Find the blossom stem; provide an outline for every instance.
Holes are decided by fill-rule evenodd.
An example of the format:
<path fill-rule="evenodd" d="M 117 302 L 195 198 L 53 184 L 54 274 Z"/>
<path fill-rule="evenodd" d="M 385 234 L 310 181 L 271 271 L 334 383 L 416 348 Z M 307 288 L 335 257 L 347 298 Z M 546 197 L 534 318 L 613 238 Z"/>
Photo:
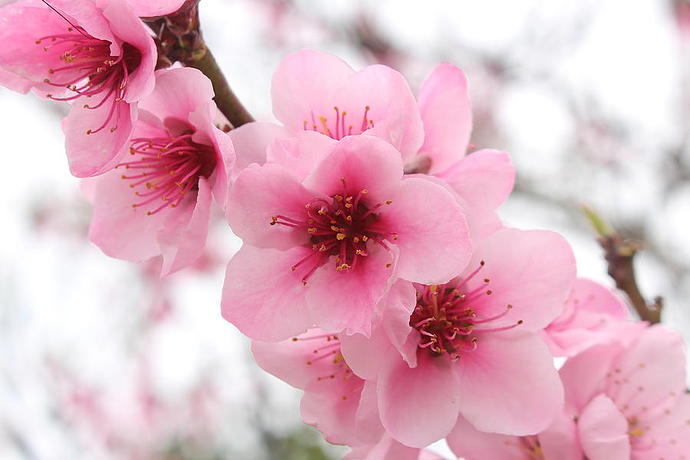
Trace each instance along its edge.
<path fill-rule="evenodd" d="M 593 210 L 587 206 L 583 206 L 584 213 L 599 235 L 599 243 L 605 252 L 605 258 L 608 264 L 608 273 L 615 282 L 617 288 L 625 293 L 641 320 L 654 324 L 660 322 L 663 305 L 663 300 L 660 296 L 655 297 L 653 302 L 649 303 L 642 294 L 637 282 L 634 266 L 634 257 L 641 248 L 641 244 L 636 241 L 626 239 L 619 234 L 609 225 Z"/>

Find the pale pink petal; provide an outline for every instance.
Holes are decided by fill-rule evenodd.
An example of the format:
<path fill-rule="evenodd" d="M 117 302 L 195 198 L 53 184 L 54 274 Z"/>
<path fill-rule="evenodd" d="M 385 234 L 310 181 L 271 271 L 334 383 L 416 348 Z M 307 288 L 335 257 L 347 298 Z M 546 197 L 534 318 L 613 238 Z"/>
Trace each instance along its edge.
<path fill-rule="evenodd" d="M 626 306 L 624 302 L 613 290 L 594 281 L 584 278 L 577 278 L 573 286 L 572 300 L 580 310 L 586 310 L 605 314 L 610 317 L 621 320 L 629 319 L 629 314 Z"/>
<path fill-rule="evenodd" d="M 503 152 L 485 149 L 473 153 L 463 158 L 451 168 L 437 176 L 446 180 L 450 185 L 473 210 L 484 209 L 495 210 L 506 201 L 513 188 L 515 180 L 515 169 L 508 154 Z"/>
<path fill-rule="evenodd" d="M 456 365 L 460 389 L 460 409 L 463 416 L 479 430 L 515 435 L 524 435 L 535 434 L 549 426 L 563 407 L 563 388 L 547 347 L 536 334 L 524 333 L 511 331 L 504 333 L 493 333 L 479 334 L 477 348 L 474 352 L 465 353 Z"/>
<path fill-rule="evenodd" d="M 454 426 L 458 415 L 461 386 L 449 360 L 433 358 L 427 353 L 420 353 L 417 368 L 411 368 L 402 360 L 392 363 L 382 370 L 378 382 L 379 409 L 383 425 L 393 438 L 410 447 L 423 447 L 446 436 Z"/>
<path fill-rule="evenodd" d="M 300 335 L 281 342 L 267 342 L 253 341 L 251 350 L 255 360 L 261 368 L 296 388 L 304 389 L 309 383 L 315 381 L 320 377 L 331 374 L 333 365 L 331 360 L 327 359 L 314 360 L 314 356 L 320 356 L 314 352 L 328 343 L 338 343 L 334 339 L 323 336 L 327 335 L 323 330 L 314 328 Z"/>
<path fill-rule="evenodd" d="M 213 120 L 214 115 L 217 110 L 215 104 L 209 100 L 200 105 L 197 109 L 189 114 L 189 121 L 196 130 L 192 138 L 194 142 L 212 147 L 215 155 L 215 166 L 209 180 L 214 198 L 224 212 L 226 208 L 230 184 L 230 173 L 234 166 L 236 158 L 234 147 L 228 134 L 216 127 Z"/>
<path fill-rule="evenodd" d="M 643 434 L 638 443 L 633 442 L 631 460 L 642 460 L 662 458 L 669 459 L 681 459 L 690 452 L 690 394 L 685 393 L 678 396 L 663 413 L 663 415 L 654 417 L 651 423 L 642 426 Z M 650 443 L 650 439 L 655 440 Z"/>
<path fill-rule="evenodd" d="M 513 306 L 507 313 L 486 326 L 508 326 L 522 320 L 519 329 L 533 331 L 542 329 L 562 312 L 564 302 L 568 295 L 575 279 L 576 272 L 575 261 L 571 248 L 563 237 L 553 232 L 536 230 L 526 231 L 506 229 L 497 232 L 484 240 L 476 247 L 473 258 L 466 270 L 466 277 L 484 262 L 479 273 L 467 283 L 468 289 L 478 288 L 485 284 L 486 295 L 475 301 L 477 310 L 485 318 L 505 313 L 508 305 Z"/>
<path fill-rule="evenodd" d="M 144 23 L 138 19 L 126 1 L 113 1 L 103 11 L 103 15 L 108 21 L 113 34 L 126 43 L 136 48 L 142 57 L 134 72 L 127 77 L 127 88 L 124 99 L 128 102 L 136 102 L 153 90 L 155 82 L 154 72 L 157 60 L 157 50 L 150 31 Z M 85 3 L 83 2 L 71 2 L 75 3 Z"/>
<path fill-rule="evenodd" d="M 290 137 L 290 132 L 285 128 L 277 124 L 262 122 L 251 122 L 243 125 L 230 131 L 229 135 L 235 148 L 237 157 L 235 167 L 234 177 L 250 164 L 255 163 L 262 165 L 266 162 L 266 150 L 271 143 L 278 139 Z"/>
<path fill-rule="evenodd" d="M 371 136 L 364 135 L 348 137 L 338 142 L 330 155 L 326 156 L 311 176 L 306 179 L 304 183 L 306 187 L 319 191 L 328 196 L 343 193 L 344 187 L 351 193 L 355 195 L 364 189 L 368 190 L 366 197 L 367 203 L 374 205 L 389 199 L 391 191 L 398 186 L 403 175 L 403 167 L 399 152 L 388 143 Z"/>
<path fill-rule="evenodd" d="M 410 317 L 416 305 L 416 291 L 412 283 L 400 280 L 395 283 L 382 303 L 380 304 L 383 309 L 383 319 L 381 325 L 386 334 L 388 341 L 399 352 L 401 357 L 407 362 L 410 367 L 416 367 L 417 363 L 417 347 L 419 343 L 419 332 L 410 326 Z"/>
<path fill-rule="evenodd" d="M 305 205 L 315 196 L 308 191 L 285 169 L 277 165 L 269 165 L 259 166 L 254 164 L 246 168 L 237 178 L 228 196 L 227 217 L 234 232 L 247 243 L 260 247 L 271 247 L 284 249 L 308 242 L 307 231 L 297 231 L 292 228 L 278 224 L 271 225 L 273 216 L 281 215 L 302 220 L 305 215 Z"/>
<path fill-rule="evenodd" d="M 166 209 L 161 212 L 149 216 L 145 208 L 133 208 L 133 204 L 141 200 L 134 194 L 127 181 L 121 179 L 119 170 L 114 170 L 97 178 L 95 187 L 94 206 L 88 238 L 109 256 L 134 262 L 142 262 L 160 254 L 160 249 L 157 238 L 158 232 L 163 228 L 167 219 L 166 212 L 176 213 L 178 209 Z"/>
<path fill-rule="evenodd" d="M 87 33 L 95 38 L 111 42 L 111 52 L 115 55 L 119 55 L 121 51 L 121 42 L 115 35 L 112 29 L 112 25 L 104 16 L 103 9 L 111 3 L 116 3 L 111 1 L 107 3 L 99 4 L 93 1 L 56 0 L 52 0 L 48 2 L 64 16 L 70 18 L 70 22 L 84 28 Z"/>
<path fill-rule="evenodd" d="M 585 454 L 589 460 L 630 460 L 630 441 L 628 435 L 628 422 L 625 417 L 608 397 L 602 394 L 593 399 L 579 416 L 578 421 L 579 437 Z"/>
<path fill-rule="evenodd" d="M 10 88 L 24 93 L 35 87 L 47 93 L 60 94 L 65 90 L 44 83 L 44 79 L 49 78 L 49 69 L 56 69 L 66 65 L 60 58 L 69 47 L 69 44 L 53 45 L 47 40 L 41 43 L 35 42 L 44 37 L 66 33 L 70 25 L 40 1 L 30 0 L 21 0 L 0 8 L 0 41 L 3 45 L 0 49 L 0 84 Z M 76 74 L 68 72 L 64 75 L 65 81 L 70 81 Z M 46 50 L 44 46 L 51 44 Z"/>
<path fill-rule="evenodd" d="M 655 325 L 646 329 L 632 345 L 614 364 L 613 372 L 624 376 L 630 384 L 623 381 L 619 388 L 612 388 L 613 394 L 612 398 L 619 407 L 625 406 L 631 413 L 645 412 L 645 408 L 653 407 L 664 401 L 671 395 L 679 395 L 686 390 L 686 360 L 683 341 L 679 334 L 661 325 Z"/>
<path fill-rule="evenodd" d="M 338 376 L 322 384 L 318 383 L 307 385 L 301 401 L 301 415 L 304 422 L 317 428 L 328 442 L 339 444 L 351 444 L 357 441 L 357 428 L 356 419 L 363 385 L 363 381 L 354 377 L 349 379 Z"/>
<path fill-rule="evenodd" d="M 583 460 L 583 455 L 578 434 L 577 425 L 574 416 L 564 411 L 559 413 L 552 425 L 544 431 L 538 434 L 538 439 L 545 458 L 547 459 L 568 460 Z"/>
<path fill-rule="evenodd" d="M 389 360 L 394 359 L 399 359 L 397 354 L 392 347 L 388 338 L 383 329 L 379 327 L 372 330 L 370 338 L 360 334 L 347 335 L 342 334 L 340 338 L 341 344 L 341 351 L 346 361 L 355 374 L 364 379 L 371 380 L 375 380 L 384 363 Z"/>
<path fill-rule="evenodd" d="M 206 178 L 200 177 L 198 183 L 198 190 L 196 194 L 196 200 L 185 200 L 177 207 L 184 206 L 190 207 L 191 216 L 185 216 L 185 210 L 181 209 L 174 213 L 170 213 L 165 223 L 165 227 L 158 233 L 158 239 L 163 257 L 163 262 L 161 270 L 161 276 L 167 275 L 193 264 L 203 252 L 207 237 L 211 206 L 211 188 Z M 162 213 L 170 212 L 170 209 L 164 209 Z M 179 217 L 183 216 L 184 220 Z"/>
<path fill-rule="evenodd" d="M 357 411 L 355 418 L 356 432 L 356 437 L 358 442 L 369 443 L 375 443 L 383 437 L 385 432 L 381 422 L 378 410 L 377 385 L 375 381 L 365 381 L 361 394 Z"/>
<path fill-rule="evenodd" d="M 610 371 L 613 362 L 623 349 L 619 344 L 607 344 L 593 347 L 567 360 L 559 372 L 565 391 L 567 408 L 576 413 L 584 409 L 593 397 L 605 389 L 605 377 Z"/>
<path fill-rule="evenodd" d="M 372 65 L 354 74 L 335 95 L 334 106 L 338 106 L 339 110 L 347 112 L 346 128 L 353 125 L 353 134 L 361 131 L 364 112 L 373 125 L 366 133 L 380 138 L 390 143 L 399 150 L 405 159 L 409 159 L 419 150 L 424 138 L 424 129 L 415 99 L 404 77 L 399 72 L 382 65 Z M 324 115 L 332 116 L 332 112 Z"/>
<path fill-rule="evenodd" d="M 465 155 L 468 145 L 472 128 L 472 113 L 468 90 L 467 80 L 463 71 L 449 63 L 441 63 L 434 69 L 421 86 L 418 98 L 421 115 L 424 125 L 425 138 L 420 153 L 427 155 L 432 159 L 431 174 L 441 172 L 459 160 Z"/>
<path fill-rule="evenodd" d="M 129 0 L 130 3 L 136 15 L 142 17 L 156 17 L 170 14 L 175 12 L 184 4 L 185 0 L 158 0 L 154 1 L 148 0 Z"/>
<path fill-rule="evenodd" d="M 154 91 L 138 104 L 140 108 L 156 114 L 158 118 L 164 121 L 169 118 L 187 121 L 189 114 L 195 111 L 201 106 L 209 105 L 214 96 L 213 88 L 209 79 L 197 69 L 188 67 L 184 68 L 174 68 L 155 71 L 156 83 Z"/>
<path fill-rule="evenodd" d="M 312 126 L 312 113 L 317 120 L 319 116 L 330 116 L 334 113 L 332 99 L 333 92 L 339 89 L 354 72 L 350 66 L 340 59 L 327 53 L 313 50 L 303 50 L 283 58 L 273 76 L 271 93 L 273 105 L 273 114 L 291 131 L 303 130 L 305 121 Z"/>
<path fill-rule="evenodd" d="M 395 248 L 388 250 L 378 247 L 371 247 L 368 251 L 368 256 L 361 258 L 353 268 L 345 270 L 336 270 L 334 261 L 330 260 L 318 269 L 308 280 L 306 297 L 312 319 L 320 328 L 333 332 L 345 331 L 347 335 L 358 333 L 370 336 L 375 306 L 382 299 L 389 287 L 394 271 L 397 255 Z"/>
<path fill-rule="evenodd" d="M 392 242 L 400 248 L 399 276 L 407 280 L 427 284 L 445 283 L 460 273 L 466 266 L 471 256 L 472 248 L 468 227 L 460 206 L 446 190 L 430 181 L 415 177 L 405 179 L 402 184 L 389 198 L 393 202 L 381 212 L 381 225 L 397 235 Z"/>
<path fill-rule="evenodd" d="M 352 451 L 345 455 L 345 460 L 444 460 L 437 456 L 422 456 L 419 448 L 413 448 L 405 446 L 396 441 L 388 435 L 384 435 L 377 443 L 371 444 L 364 444 L 353 447 Z"/>
<path fill-rule="evenodd" d="M 77 177 L 88 177 L 104 173 L 117 165 L 128 150 L 128 144 L 133 125 L 136 121 L 136 105 L 123 102 L 113 102 L 113 117 L 105 128 L 96 131 L 100 124 L 106 120 L 111 109 L 111 103 L 106 103 L 96 109 L 85 108 L 78 102 L 73 105 L 69 114 L 63 121 L 62 127 L 65 135 L 66 148 L 70 171 Z M 118 126 L 115 130 L 111 130 L 110 126 Z"/>
<path fill-rule="evenodd" d="M 312 250 L 300 247 L 284 251 L 269 249 L 261 249 L 245 244 L 233 257 L 228 264 L 222 298 L 222 312 L 225 319 L 232 323 L 243 333 L 253 339 L 267 341 L 280 341 L 297 335 L 309 328 L 312 324 L 306 306 L 305 297 L 305 288 L 300 278 L 290 267 Z"/>
<path fill-rule="evenodd" d="M 269 145 L 266 155 L 266 161 L 270 163 L 275 163 L 284 167 L 300 180 L 303 180 L 310 175 L 316 166 L 333 151 L 336 145 L 336 141 L 320 134 L 309 131 L 295 133 L 294 137 L 277 139 Z"/>
<path fill-rule="evenodd" d="M 457 456 L 466 460 L 527 460 L 526 454 L 520 446 L 520 438 L 513 436 L 479 431 L 470 423 L 461 416 L 459 416 L 456 425 L 446 438 L 448 445 Z"/>

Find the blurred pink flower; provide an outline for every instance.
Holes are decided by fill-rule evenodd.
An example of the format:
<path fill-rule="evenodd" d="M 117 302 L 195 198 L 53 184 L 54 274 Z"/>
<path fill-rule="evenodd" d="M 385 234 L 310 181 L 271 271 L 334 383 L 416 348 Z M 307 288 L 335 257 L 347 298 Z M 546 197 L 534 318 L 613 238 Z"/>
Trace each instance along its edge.
<path fill-rule="evenodd" d="M 530 460 L 538 457 L 547 460 L 581 460 L 584 456 L 591 460 L 665 459 L 681 458 L 690 451 L 690 394 L 686 392 L 685 355 L 682 340 L 677 334 L 657 324 L 642 331 L 635 342 L 626 349 L 620 344 L 597 345 L 568 360 L 560 372 L 565 390 L 565 410 L 548 429 L 536 436 L 518 438 L 478 432 L 461 419 L 448 438 L 448 444 L 455 453 L 470 460 Z"/>
<path fill-rule="evenodd" d="M 303 420 L 321 431 L 328 442 L 340 444 L 374 444 L 383 434 L 376 407 L 375 387 L 353 374 L 340 352 L 339 338 L 322 330 L 312 329 L 305 333 L 280 343 L 256 342 L 252 343 L 252 351 L 256 361 L 263 369 L 297 388 L 305 390 L 301 402 L 301 411 Z"/>
<path fill-rule="evenodd" d="M 212 194 L 222 208 L 226 200 L 228 184 L 228 172 L 232 167 L 234 159 L 233 147 L 227 135 L 214 126 L 213 121 L 216 111 L 211 83 L 201 72 L 191 67 L 157 71 L 157 82 L 154 91 L 140 103 L 140 114 L 130 146 L 130 160 L 119 164 L 116 169 L 92 180 L 94 209 L 89 234 L 90 239 L 110 256 L 139 263 L 159 255 L 164 256 L 161 272 L 164 276 L 192 264 L 202 253 L 207 236 Z"/>
<path fill-rule="evenodd" d="M 304 150 L 315 150 L 324 160 L 314 163 L 315 171 L 301 182 L 284 168 L 275 164 L 251 165 L 240 174 L 230 193 L 227 214 L 233 231 L 244 240 L 244 245 L 228 265 L 223 297 L 223 316 L 247 335 L 257 340 L 278 341 L 302 332 L 314 324 L 330 332 L 370 333 L 373 309 L 396 276 L 406 280 L 427 283 L 446 283 L 466 266 L 471 250 L 466 221 L 456 200 L 445 188 L 423 178 L 404 178 L 400 153 L 386 142 L 371 136 L 350 136 L 338 142 L 305 138 Z"/>
<path fill-rule="evenodd" d="M 626 346 L 638 335 L 640 330 L 646 327 L 646 323 L 639 321 L 631 321 L 627 306 L 612 290 L 591 280 L 578 278 L 568 299 L 565 303 L 564 313 L 554 320 L 544 331 L 544 337 L 552 352 L 556 356 L 574 356 L 590 347 L 598 344 L 617 341 Z"/>
<path fill-rule="evenodd" d="M 467 268 L 458 278 L 447 284 L 427 286 L 401 282 L 397 283 L 381 306 L 382 317 L 380 325 L 369 340 L 360 335 L 341 337 L 342 351 L 349 365 L 360 377 L 377 381 L 379 408 L 383 425 L 392 437 L 408 446 L 423 447 L 447 435 L 455 424 L 459 412 L 480 430 L 516 434 L 534 434 L 546 428 L 562 408 L 563 392 L 551 355 L 538 334 L 558 314 L 575 278 L 575 264 L 571 249 L 562 237 L 552 232 L 504 229 L 479 243 Z"/>
<path fill-rule="evenodd" d="M 136 117 L 136 103 L 153 89 L 154 81 L 154 69 L 157 57 L 154 43 L 149 31 L 124 1 L 101 2 L 102 8 L 89 0 L 68 1 L 64 0 L 51 0 L 51 8 L 39 0 L 19 0 L 0 9 L 0 41 L 4 44 L 0 51 L 0 84 L 16 91 L 25 93 L 32 90 L 53 100 L 73 102 L 71 111 L 63 123 L 70 169 L 75 176 L 84 177 L 100 174 L 114 167 L 126 151 L 127 145 Z"/>

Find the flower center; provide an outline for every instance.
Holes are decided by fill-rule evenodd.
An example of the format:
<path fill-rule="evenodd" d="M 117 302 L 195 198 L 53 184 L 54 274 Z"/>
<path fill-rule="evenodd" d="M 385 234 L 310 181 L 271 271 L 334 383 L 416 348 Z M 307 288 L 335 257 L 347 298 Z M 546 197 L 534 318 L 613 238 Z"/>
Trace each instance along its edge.
<path fill-rule="evenodd" d="M 154 215 L 167 207 L 176 208 L 189 193 L 198 190 L 198 181 L 200 176 L 207 177 L 213 172 L 216 164 L 215 156 L 211 147 L 197 144 L 192 141 L 192 134 L 185 134 L 177 137 L 163 138 L 138 138 L 131 141 L 130 154 L 138 158 L 131 161 L 120 163 L 117 167 L 123 167 L 128 170 L 136 170 L 132 175 L 121 175 L 122 179 L 133 181 L 128 185 L 136 190 L 134 194 L 142 200 L 131 205 L 133 208 L 148 207 L 147 215 Z"/>
<path fill-rule="evenodd" d="M 369 129 L 374 128 L 374 122 L 368 116 L 370 110 L 370 106 L 365 105 L 361 121 L 352 124 L 347 120 L 348 112 L 341 111 L 337 106 L 333 108 L 336 117 L 329 119 L 322 115 L 317 117 L 311 111 L 311 122 L 304 120 L 303 125 L 304 130 L 310 130 L 322 133 L 334 139 L 339 140 L 346 136 L 356 134 L 360 134 Z"/>
<path fill-rule="evenodd" d="M 43 82 L 56 87 L 68 89 L 71 93 L 63 97 L 55 97 L 48 93 L 47 98 L 60 101 L 72 101 L 82 97 L 95 98 L 94 103 L 83 105 L 84 109 L 96 110 L 110 103 L 109 109 L 105 117 L 97 127 L 87 130 L 85 134 L 94 134 L 106 129 L 113 133 L 116 129 L 120 109 L 120 103 L 126 95 L 128 80 L 131 74 L 138 66 L 141 60 L 141 54 L 134 46 L 124 43 L 121 48 L 121 55 L 116 57 L 110 55 L 110 42 L 92 37 L 78 26 L 68 27 L 67 33 L 47 36 L 37 39 L 35 43 L 42 46 L 46 53 L 57 46 L 64 52 L 59 56 L 64 65 L 48 70 L 48 76 Z"/>
<path fill-rule="evenodd" d="M 385 241 L 386 237 L 396 241 L 398 235 L 381 227 L 377 211 L 385 204 L 391 204 L 390 200 L 369 207 L 362 201 L 369 191 L 362 189 L 357 194 L 344 192 L 332 196 L 330 201 L 317 197 L 305 205 L 306 215 L 300 219 L 279 215 L 273 216 L 270 224 L 287 226 L 304 231 L 309 235 L 312 252 L 290 268 L 294 271 L 301 267 L 306 270 L 302 278 L 304 284 L 317 268 L 323 264 L 331 256 L 335 256 L 335 269 L 340 272 L 355 268 L 361 259 L 368 256 L 367 244 L 370 240 L 388 250 L 389 247 Z M 341 179 L 345 187 L 345 179 Z"/>
<path fill-rule="evenodd" d="M 488 288 L 490 281 L 487 277 L 474 289 L 468 289 L 467 283 L 479 274 L 486 262 L 481 261 L 480 266 L 465 279 L 441 285 L 417 285 L 417 304 L 410 318 L 409 325 L 419 331 L 420 335 L 419 349 L 426 350 L 433 356 L 447 355 L 451 360 L 459 359 L 462 353 L 476 351 L 479 333 L 497 332 L 511 329 L 522 323 L 522 320 L 508 326 L 488 328 L 481 326 L 487 323 L 502 318 L 512 309 L 512 305 L 507 305 L 504 311 L 495 316 L 481 317 L 481 299 L 485 296 L 491 295 L 492 291 Z"/>

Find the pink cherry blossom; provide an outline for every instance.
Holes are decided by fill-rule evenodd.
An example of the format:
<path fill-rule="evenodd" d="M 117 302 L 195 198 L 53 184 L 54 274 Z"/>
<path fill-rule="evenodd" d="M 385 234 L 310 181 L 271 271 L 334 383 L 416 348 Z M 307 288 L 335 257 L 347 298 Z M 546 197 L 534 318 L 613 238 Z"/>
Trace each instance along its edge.
<path fill-rule="evenodd" d="M 371 136 L 351 136 L 337 142 L 314 135 L 304 139 L 303 149 L 318 151 L 323 159 L 309 176 L 302 182 L 278 164 L 251 165 L 240 174 L 231 190 L 227 213 L 233 231 L 244 240 L 244 245 L 229 263 L 223 295 L 223 316 L 247 335 L 258 340 L 277 341 L 300 333 L 314 324 L 330 332 L 363 333 L 369 335 L 374 308 L 396 276 L 409 281 L 429 283 L 447 282 L 465 267 L 471 252 L 465 219 L 455 198 L 443 187 L 423 178 L 404 178 L 400 153 L 386 142 Z"/>
<path fill-rule="evenodd" d="M 379 408 L 383 425 L 393 438 L 411 447 L 422 447 L 447 435 L 454 426 L 459 413 L 480 430 L 524 435 L 537 433 L 547 427 L 562 408 L 563 392 L 551 355 L 538 333 L 558 315 L 575 278 L 575 266 L 572 252 L 563 238 L 552 232 L 504 229 L 478 243 L 471 261 L 460 276 L 448 283 L 440 285 L 425 285 L 397 282 L 381 307 L 382 320 L 370 339 L 357 335 L 341 338 L 343 354 L 351 367 L 360 377 L 377 381 Z"/>
<path fill-rule="evenodd" d="M 557 356 L 572 356 L 596 344 L 617 341 L 621 342 L 624 346 L 634 339 L 642 328 L 646 327 L 646 323 L 631 321 L 626 305 L 617 294 L 608 288 L 588 279 L 577 278 L 570 296 L 566 302 L 564 312 L 545 329 L 545 338 L 550 347 L 553 354 Z"/>
<path fill-rule="evenodd" d="M 130 155 L 113 170 L 92 180 L 94 209 L 89 234 L 90 239 L 108 255 L 135 262 L 141 262 L 159 255 L 163 256 L 162 274 L 169 274 L 193 263 L 202 252 L 208 229 L 212 194 L 221 206 L 225 204 L 228 185 L 228 172 L 234 160 L 234 153 L 229 137 L 214 126 L 213 122 L 216 111 L 211 83 L 201 72 L 190 67 L 158 71 L 155 90 L 140 103 L 140 115 L 130 145 Z"/>
<path fill-rule="evenodd" d="M 642 331 L 628 348 L 619 343 L 596 345 L 568 360 L 560 372 L 565 389 L 566 404 L 565 409 L 549 428 L 535 436 L 518 437 L 479 432 L 461 417 L 448 439 L 448 444 L 456 454 L 470 460 L 583 460 L 612 460 L 682 459 L 690 450 L 690 394 L 686 393 L 685 372 L 685 356 L 681 338 L 675 333 L 657 324 Z"/>
<path fill-rule="evenodd" d="M 681 458 L 690 451 L 690 395 L 686 393 L 686 358 L 681 336 L 660 325 L 645 329 L 627 350 L 618 344 L 597 346 L 578 355 L 566 362 L 560 372 L 566 392 L 566 408 L 577 418 L 578 434 L 585 455 L 591 460 L 626 458 L 637 460 L 653 458 Z"/>
<path fill-rule="evenodd" d="M 378 415 L 375 397 L 375 386 L 354 375 L 340 353 L 339 337 L 318 329 L 312 329 L 307 332 L 291 339 L 279 343 L 253 342 L 252 351 L 258 364 L 265 370 L 304 392 L 301 403 L 301 413 L 304 421 L 320 430 L 328 442 L 342 444 L 375 444 L 383 434 Z"/>
<path fill-rule="evenodd" d="M 0 42 L 4 44 L 0 50 L 0 84 L 24 93 L 32 90 L 53 100 L 72 102 L 71 112 L 63 123 L 68 159 L 72 173 L 80 178 L 100 174 L 115 166 L 127 149 L 127 143 L 136 120 L 136 103 L 153 89 L 154 81 L 154 69 L 156 62 L 156 49 L 149 31 L 133 12 L 125 1 L 101 2 L 101 8 L 90 0 L 52 0 L 49 6 L 38 0 L 19 0 L 0 9 Z"/>

